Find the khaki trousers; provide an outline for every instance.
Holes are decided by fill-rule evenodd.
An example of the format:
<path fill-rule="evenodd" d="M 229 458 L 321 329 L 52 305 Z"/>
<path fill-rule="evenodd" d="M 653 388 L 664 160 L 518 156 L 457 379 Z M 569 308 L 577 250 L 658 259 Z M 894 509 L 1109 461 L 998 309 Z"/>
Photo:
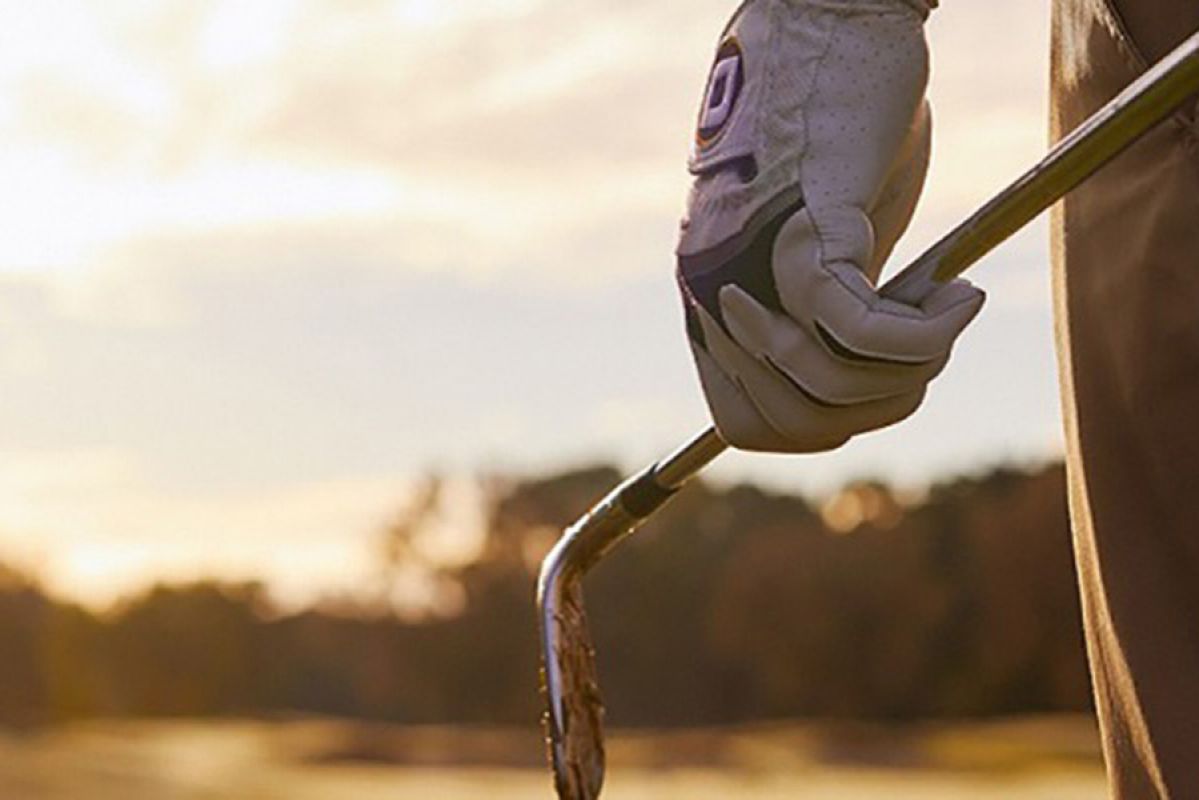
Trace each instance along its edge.
<path fill-rule="evenodd" d="M 1199 798 L 1199 133 L 1193 101 L 1068 198 L 1055 212 L 1053 237 L 1056 316 L 1077 561 L 1094 689 L 1113 798 Z M 1055 0 L 1052 84 L 1054 138 L 1068 132 L 1199 25 L 1199 0 Z"/>

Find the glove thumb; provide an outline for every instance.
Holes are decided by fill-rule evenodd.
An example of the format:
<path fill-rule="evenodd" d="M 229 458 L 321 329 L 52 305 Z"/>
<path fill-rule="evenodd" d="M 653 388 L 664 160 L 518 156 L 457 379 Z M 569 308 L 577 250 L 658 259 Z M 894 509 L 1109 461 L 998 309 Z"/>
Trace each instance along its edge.
<path fill-rule="evenodd" d="M 864 210 L 851 206 L 840 205 L 821 208 L 811 208 L 809 212 L 818 244 L 818 257 L 824 266 L 849 263 L 865 274 L 871 285 L 875 283 L 877 276 L 869 274 L 875 248 L 875 235 L 874 226 Z"/>

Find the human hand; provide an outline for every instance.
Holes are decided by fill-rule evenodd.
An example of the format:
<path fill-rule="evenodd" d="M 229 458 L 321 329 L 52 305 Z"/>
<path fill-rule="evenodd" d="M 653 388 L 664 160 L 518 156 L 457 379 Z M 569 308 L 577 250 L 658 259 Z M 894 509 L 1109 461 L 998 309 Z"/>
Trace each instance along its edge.
<path fill-rule="evenodd" d="M 911 218 L 927 172 L 931 120 L 924 93 L 929 65 L 922 24 L 931 4 L 920 0 L 750 0 L 738 10 L 721 41 L 704 100 L 689 168 L 695 177 L 678 245 L 678 273 L 692 347 L 708 404 L 721 437 L 737 448 L 782 452 L 809 452 L 836 448 L 852 436 L 897 422 L 916 411 L 931 380 L 945 368 L 954 340 L 982 307 L 983 293 L 964 280 L 951 281 L 916 307 L 882 299 L 873 288 L 883 264 Z"/>

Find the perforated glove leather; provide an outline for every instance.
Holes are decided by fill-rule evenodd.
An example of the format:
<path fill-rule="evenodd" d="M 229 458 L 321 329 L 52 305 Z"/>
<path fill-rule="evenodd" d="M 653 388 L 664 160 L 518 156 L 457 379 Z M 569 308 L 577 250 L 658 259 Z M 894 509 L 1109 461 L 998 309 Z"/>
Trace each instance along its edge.
<path fill-rule="evenodd" d="M 935 2 L 920 0 L 749 0 L 738 9 L 722 37 L 703 100 L 689 167 L 694 179 L 677 247 L 678 273 L 690 341 L 707 401 L 718 430 L 729 444 L 746 450 L 809 452 L 836 448 L 854 435 L 895 423 L 916 411 L 930 382 L 946 365 L 954 340 L 982 307 L 983 293 L 963 280 L 948 283 L 917 307 L 881 299 L 873 288 L 883 264 L 911 219 L 928 167 L 931 117 L 924 96 L 929 64 L 922 22 Z"/>

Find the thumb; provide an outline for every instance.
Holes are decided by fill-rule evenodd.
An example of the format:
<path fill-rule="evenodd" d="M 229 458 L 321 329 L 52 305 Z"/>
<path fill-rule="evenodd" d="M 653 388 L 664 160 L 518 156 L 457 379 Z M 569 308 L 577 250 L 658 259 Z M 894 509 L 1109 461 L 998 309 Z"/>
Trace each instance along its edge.
<path fill-rule="evenodd" d="M 873 224 L 863 209 L 846 205 L 814 207 L 809 211 L 812 224 L 819 246 L 819 259 L 825 265 L 850 263 L 865 274 L 872 285 L 878 276 L 866 274 L 867 268 L 872 264 L 875 245 L 875 233 Z"/>

